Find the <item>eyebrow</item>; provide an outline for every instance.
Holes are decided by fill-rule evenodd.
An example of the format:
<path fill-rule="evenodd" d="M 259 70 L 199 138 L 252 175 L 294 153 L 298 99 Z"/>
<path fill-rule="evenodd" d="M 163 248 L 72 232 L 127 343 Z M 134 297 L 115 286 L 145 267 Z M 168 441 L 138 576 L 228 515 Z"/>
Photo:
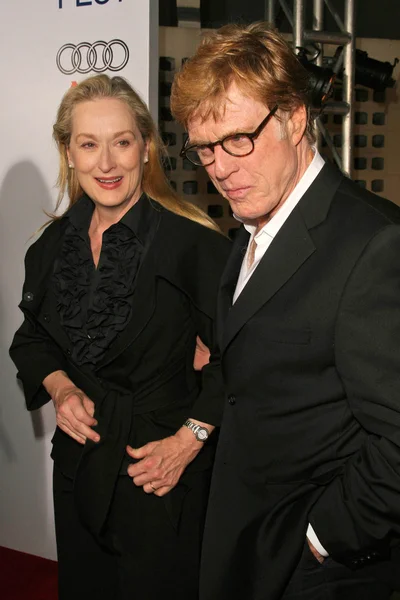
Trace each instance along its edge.
<path fill-rule="evenodd" d="M 125 131 L 116 132 L 118 133 L 114 134 L 113 139 L 115 139 L 128 133 L 135 137 L 134 131 L 130 130 L 123 130 Z M 83 133 L 79 133 L 76 137 L 77 141 L 80 137 L 92 138 L 90 139 L 97 140 L 97 138 L 94 134 L 82 132 Z"/>
<path fill-rule="evenodd" d="M 227 133 L 214 142 L 209 141 L 193 141 L 188 138 L 187 147 L 192 146 L 202 146 L 202 145 L 206 146 L 220 141 L 228 137 L 236 135 L 239 133 L 247 133 L 245 134 L 252 133 L 257 127 L 257 126 L 250 130 L 246 130 L 242 128 L 236 128 L 230 132 Z"/>

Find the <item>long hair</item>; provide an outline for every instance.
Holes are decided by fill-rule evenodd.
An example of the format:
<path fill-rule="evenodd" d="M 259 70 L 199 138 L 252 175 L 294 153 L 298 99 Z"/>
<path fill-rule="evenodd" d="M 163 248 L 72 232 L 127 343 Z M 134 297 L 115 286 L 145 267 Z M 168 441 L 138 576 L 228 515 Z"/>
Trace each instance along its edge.
<path fill-rule="evenodd" d="M 69 169 L 67 151 L 71 139 L 73 112 L 75 106 L 80 103 L 105 98 L 119 99 L 128 106 L 144 140 L 148 145 L 148 161 L 144 166 L 144 172 L 142 182 L 142 190 L 151 198 L 155 200 L 167 209 L 181 216 L 188 218 L 214 230 L 219 230 L 218 226 L 198 207 L 182 199 L 171 187 L 163 169 L 162 162 L 167 159 L 167 153 L 158 133 L 157 129 L 146 105 L 124 78 L 116 76 L 111 78 L 106 75 L 97 75 L 85 79 L 76 86 L 69 89 L 64 96 L 58 109 L 56 121 L 53 127 L 53 136 L 59 150 L 59 172 L 57 182 L 59 193 L 55 211 L 59 208 L 64 196 L 68 194 L 69 202 L 67 210 L 76 202 L 83 193 L 74 169 Z M 56 215 L 51 215 L 52 220 L 56 219 Z"/>
<path fill-rule="evenodd" d="M 309 78 L 308 74 L 282 36 L 266 23 L 260 22 L 249 25 L 230 24 L 208 33 L 204 37 L 194 56 L 188 59 L 174 79 L 171 96 L 171 110 L 175 119 L 187 128 L 188 122 L 194 117 L 205 119 L 212 115 L 215 120 L 222 115 L 227 92 L 231 84 L 235 83 L 244 94 L 254 98 L 270 108 L 277 104 L 280 112 L 289 113 L 303 105 L 307 108 L 307 121 L 306 134 L 308 141 L 312 143 L 315 139 L 309 104 Z"/>

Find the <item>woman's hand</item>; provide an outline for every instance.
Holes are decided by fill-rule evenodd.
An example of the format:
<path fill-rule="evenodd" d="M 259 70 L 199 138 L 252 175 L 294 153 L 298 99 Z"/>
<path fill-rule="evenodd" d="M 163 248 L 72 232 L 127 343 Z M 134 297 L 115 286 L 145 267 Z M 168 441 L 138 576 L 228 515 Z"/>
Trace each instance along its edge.
<path fill-rule="evenodd" d="M 197 336 L 196 341 L 196 346 L 193 364 L 193 369 L 200 371 L 205 365 L 209 363 L 210 355 L 210 351 L 208 347 L 203 343 L 199 336 Z"/>
<path fill-rule="evenodd" d="M 78 388 L 74 384 L 63 371 L 55 371 L 46 377 L 43 381 L 43 385 L 52 398 L 56 413 L 56 421 L 61 430 L 62 430 L 79 443 L 84 444 L 88 438 L 95 442 L 100 440 L 100 435 L 90 428 L 97 425 L 97 421 L 93 418 L 94 412 L 94 403 Z"/>
<path fill-rule="evenodd" d="M 143 490 L 147 493 L 153 493 L 158 496 L 163 496 L 176 486 L 187 465 L 195 458 L 203 446 L 203 442 L 198 442 L 192 432 L 187 427 L 182 427 L 174 435 L 161 440 L 149 443 L 136 450 L 127 445 L 127 452 L 133 459 L 140 459 L 139 462 L 131 464 L 128 468 L 128 475 L 132 477 L 134 484 L 138 486 L 143 486 Z M 207 425 L 212 430 L 212 426 Z"/>

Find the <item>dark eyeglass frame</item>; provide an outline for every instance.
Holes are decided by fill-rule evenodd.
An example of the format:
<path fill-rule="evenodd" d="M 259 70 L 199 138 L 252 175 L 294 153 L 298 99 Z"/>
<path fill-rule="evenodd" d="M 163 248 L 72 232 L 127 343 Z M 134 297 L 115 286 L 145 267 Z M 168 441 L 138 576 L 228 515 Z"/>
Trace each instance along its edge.
<path fill-rule="evenodd" d="M 199 144 L 187 145 L 189 141 L 189 137 L 185 142 L 179 154 L 180 157 L 185 158 L 193 164 L 197 166 L 209 166 L 215 162 L 214 148 L 220 144 L 224 151 L 232 156 L 239 157 L 247 156 L 253 152 L 255 147 L 254 141 L 261 133 L 278 109 L 278 104 L 276 104 L 267 115 L 255 130 L 256 131 L 250 133 L 246 132 L 239 132 L 232 134 L 230 134 L 222 139 L 215 142 L 211 142 L 207 144 Z M 237 154 L 225 148 L 224 143 L 230 139 L 239 136 L 245 136 L 250 140 L 252 147 L 250 151 L 243 154 Z M 196 150 L 199 146 L 209 148 L 213 153 L 213 159 L 209 162 L 197 162 L 194 161 L 188 157 L 187 152 Z"/>

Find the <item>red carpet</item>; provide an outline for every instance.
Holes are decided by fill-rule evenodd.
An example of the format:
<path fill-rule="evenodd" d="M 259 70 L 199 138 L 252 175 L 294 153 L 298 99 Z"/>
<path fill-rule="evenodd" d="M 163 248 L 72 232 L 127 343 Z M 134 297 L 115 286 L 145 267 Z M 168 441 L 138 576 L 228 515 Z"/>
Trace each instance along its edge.
<path fill-rule="evenodd" d="M 24 553 L 0 547 L 0 596 L 2 600 L 57 600 L 57 563 L 53 561 Z"/>

